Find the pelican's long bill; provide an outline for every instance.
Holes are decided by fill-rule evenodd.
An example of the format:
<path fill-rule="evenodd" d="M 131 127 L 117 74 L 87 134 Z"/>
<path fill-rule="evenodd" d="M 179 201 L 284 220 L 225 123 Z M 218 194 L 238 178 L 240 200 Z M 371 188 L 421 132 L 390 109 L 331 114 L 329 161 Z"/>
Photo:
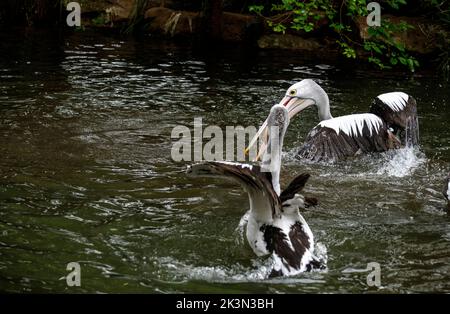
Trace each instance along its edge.
<path fill-rule="evenodd" d="M 290 119 L 303 110 L 308 107 L 315 104 L 315 102 L 313 99 L 288 96 L 285 96 L 278 105 L 284 106 L 288 111 L 289 120 Z M 247 155 L 249 151 L 258 140 L 261 137 L 261 141 L 259 150 L 254 161 L 258 161 L 264 153 L 267 148 L 268 134 L 268 129 L 267 125 L 268 119 L 266 119 L 250 142 L 248 147 L 244 150 Z"/>

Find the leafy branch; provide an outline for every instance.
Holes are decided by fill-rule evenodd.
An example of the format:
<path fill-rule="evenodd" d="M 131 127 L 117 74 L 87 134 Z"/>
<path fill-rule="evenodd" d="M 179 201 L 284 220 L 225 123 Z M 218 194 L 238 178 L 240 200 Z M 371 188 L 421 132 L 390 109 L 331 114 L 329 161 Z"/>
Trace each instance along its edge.
<path fill-rule="evenodd" d="M 366 17 L 368 13 L 366 0 L 346 0 L 339 3 L 332 0 L 319 0 L 315 1 L 307 0 L 278 0 L 273 2 L 270 8 L 260 4 L 251 5 L 248 10 L 266 19 L 267 24 L 273 31 L 285 34 L 288 30 L 311 32 L 315 30 L 319 20 L 326 19 L 328 29 L 335 33 L 337 38 L 336 43 L 345 57 L 355 59 L 361 57 L 365 57 L 367 61 L 374 64 L 383 69 L 390 68 L 394 66 L 404 66 L 413 72 L 419 65 L 417 61 L 394 36 L 399 33 L 406 31 L 412 27 L 404 22 L 396 24 L 383 19 L 380 27 L 368 27 L 369 38 L 361 41 L 352 39 L 354 34 L 354 20 L 359 17 Z M 406 4 L 406 0 L 389 0 L 385 2 L 395 11 Z M 264 12 L 274 14 L 270 17 L 265 17 Z M 357 53 L 358 48 L 363 53 Z"/>

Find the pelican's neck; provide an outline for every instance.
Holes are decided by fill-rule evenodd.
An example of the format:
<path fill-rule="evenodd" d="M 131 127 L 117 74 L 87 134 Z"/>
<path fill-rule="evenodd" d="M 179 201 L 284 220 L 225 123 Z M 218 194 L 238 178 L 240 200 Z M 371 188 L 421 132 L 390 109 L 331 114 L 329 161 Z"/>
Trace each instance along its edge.
<path fill-rule="evenodd" d="M 267 149 L 263 157 L 262 162 L 262 167 L 271 172 L 272 184 L 273 188 L 279 196 L 281 192 L 279 180 L 280 177 L 281 165 L 282 149 L 284 137 L 284 132 L 282 132 L 282 135 L 278 137 L 278 126 L 271 126 L 272 130 L 269 131 L 269 141 Z"/>
<path fill-rule="evenodd" d="M 268 139 L 267 148 L 262 159 L 262 168 L 266 171 L 270 171 L 272 179 L 272 187 L 279 196 L 281 191 L 279 182 L 281 167 L 282 150 L 285 133 L 289 123 L 289 115 L 287 110 L 284 106 L 276 105 L 272 107 L 272 109 L 267 120 L 268 132 Z"/>
<path fill-rule="evenodd" d="M 320 121 L 332 119 L 333 118 L 330 111 L 330 107 L 328 95 L 323 91 L 316 101 L 316 104 L 318 108 L 318 116 Z"/>

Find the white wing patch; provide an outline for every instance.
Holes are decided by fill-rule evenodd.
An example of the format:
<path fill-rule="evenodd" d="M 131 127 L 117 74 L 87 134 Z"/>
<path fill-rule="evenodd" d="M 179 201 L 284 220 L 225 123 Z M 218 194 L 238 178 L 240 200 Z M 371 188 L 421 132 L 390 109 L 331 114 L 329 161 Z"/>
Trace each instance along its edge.
<path fill-rule="evenodd" d="M 377 96 L 382 102 L 388 106 L 394 111 L 400 111 L 405 108 L 406 105 L 408 101 L 409 97 L 406 93 L 400 92 L 390 92 L 392 93 L 387 93 Z"/>
<path fill-rule="evenodd" d="M 239 163 L 227 161 L 217 161 L 215 162 L 229 165 L 233 165 L 241 168 L 247 168 L 251 170 L 252 170 L 253 166 L 249 164 Z"/>
<path fill-rule="evenodd" d="M 366 113 L 364 114 L 356 114 L 343 116 L 322 121 L 317 126 L 333 129 L 338 135 L 342 132 L 349 136 L 353 137 L 363 135 L 362 130 L 366 124 L 372 137 L 373 132 L 378 133 L 379 129 L 383 125 L 383 121 L 377 116 L 373 114 Z"/>

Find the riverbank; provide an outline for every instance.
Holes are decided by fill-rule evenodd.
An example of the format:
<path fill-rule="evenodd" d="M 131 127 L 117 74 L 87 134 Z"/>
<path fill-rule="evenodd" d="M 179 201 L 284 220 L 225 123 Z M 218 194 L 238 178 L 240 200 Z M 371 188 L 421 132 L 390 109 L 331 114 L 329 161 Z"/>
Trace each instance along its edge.
<path fill-rule="evenodd" d="M 411 71 L 431 69 L 447 77 L 450 70 L 449 58 L 450 36 L 448 25 L 426 10 L 416 9 L 413 4 L 406 6 L 404 10 L 396 11 L 382 3 L 382 17 L 389 27 L 373 28 L 369 27 L 365 16 L 352 16 L 341 22 L 340 27 L 347 27 L 351 31 L 347 33 L 336 33 L 331 19 L 319 10 L 309 12 L 313 19 L 311 29 L 305 29 L 305 24 L 295 24 L 295 16 L 288 12 L 276 15 L 270 10 L 249 12 L 249 3 L 243 4 L 238 1 L 211 0 L 207 1 L 147 0 L 80 0 L 81 12 L 81 26 L 69 28 L 66 23 L 66 17 L 70 12 L 66 10 L 67 1 L 57 1 L 58 5 L 50 5 L 50 0 L 39 0 L 29 4 L 23 0 L 25 6 L 13 5 L 8 0 L 0 6 L 0 22 L 5 26 L 11 25 L 12 21 L 29 27 L 54 26 L 67 31 L 83 32 L 87 30 L 113 34 L 144 36 L 172 41 L 176 43 L 192 42 L 196 44 L 217 45 L 243 45 L 253 48 L 267 50 L 285 50 L 289 53 L 313 54 L 320 58 L 337 62 L 349 62 L 358 67 L 363 59 L 385 70 L 392 69 L 403 72 L 402 64 Z M 277 31 L 278 26 L 287 28 L 282 32 Z"/>

